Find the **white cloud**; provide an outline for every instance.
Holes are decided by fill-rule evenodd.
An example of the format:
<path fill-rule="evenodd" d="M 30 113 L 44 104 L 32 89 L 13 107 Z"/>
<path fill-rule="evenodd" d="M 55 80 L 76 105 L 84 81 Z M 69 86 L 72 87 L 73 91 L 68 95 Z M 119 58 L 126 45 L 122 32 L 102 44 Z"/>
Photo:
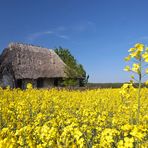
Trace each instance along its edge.
<path fill-rule="evenodd" d="M 28 40 L 32 41 L 36 40 L 36 39 L 41 37 L 45 35 L 50 35 L 54 33 L 51 31 L 44 31 L 42 32 L 38 32 L 30 34 L 27 38 Z"/>
<path fill-rule="evenodd" d="M 50 31 L 45 31 L 33 33 L 29 35 L 28 35 L 27 39 L 30 41 L 35 41 L 37 39 L 42 37 L 46 35 L 55 36 L 62 39 L 67 39 L 65 40 L 69 39 L 69 36 L 63 34 L 57 33 L 59 32 L 55 30 L 64 30 L 64 27 L 63 29 L 61 28 L 56 28 L 58 29 L 53 29 L 56 31 L 52 31 L 48 30 Z"/>
<path fill-rule="evenodd" d="M 71 34 L 71 32 L 82 33 L 86 31 L 88 31 L 95 32 L 96 30 L 96 24 L 94 22 L 90 21 L 82 21 L 84 22 L 79 22 L 75 24 L 65 27 L 66 26 L 60 26 L 50 29 L 46 31 L 44 31 L 32 33 L 27 36 L 27 40 L 31 41 L 32 42 L 38 39 L 39 38 L 46 36 L 55 37 L 65 40 L 69 40 L 71 38 L 66 34 Z"/>

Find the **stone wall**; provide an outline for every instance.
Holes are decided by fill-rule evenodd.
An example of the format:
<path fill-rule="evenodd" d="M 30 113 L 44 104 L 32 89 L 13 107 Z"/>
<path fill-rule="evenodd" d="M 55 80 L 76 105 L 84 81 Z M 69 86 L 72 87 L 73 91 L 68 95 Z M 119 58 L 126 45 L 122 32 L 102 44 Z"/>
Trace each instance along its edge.
<path fill-rule="evenodd" d="M 54 79 L 46 79 L 48 78 L 44 79 L 43 84 L 43 88 L 49 88 L 54 86 Z"/>
<path fill-rule="evenodd" d="M 12 75 L 8 73 L 9 74 L 4 74 L 1 79 L 0 82 L 0 87 L 4 88 L 8 86 L 11 88 L 15 87 L 14 86 L 14 83 Z"/>
<path fill-rule="evenodd" d="M 23 79 L 22 82 L 22 89 L 26 89 L 28 83 L 31 83 L 34 89 L 35 88 L 37 87 L 37 80 L 31 79 Z"/>
<path fill-rule="evenodd" d="M 32 79 L 23 79 L 22 82 L 22 88 L 25 89 L 26 89 L 28 83 L 31 83 L 33 87 L 33 88 L 37 88 L 37 81 L 39 80 L 35 79 L 36 80 Z M 43 78 L 43 86 L 40 88 L 49 88 L 54 86 L 54 79 Z"/>

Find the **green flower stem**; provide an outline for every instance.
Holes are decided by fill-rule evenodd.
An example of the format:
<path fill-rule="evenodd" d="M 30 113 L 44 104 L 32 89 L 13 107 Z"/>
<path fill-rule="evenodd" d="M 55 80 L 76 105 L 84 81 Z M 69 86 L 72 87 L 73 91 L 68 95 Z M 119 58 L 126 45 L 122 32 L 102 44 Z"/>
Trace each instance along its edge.
<path fill-rule="evenodd" d="M 140 120 L 140 108 L 141 104 L 140 106 L 141 94 L 141 89 L 142 81 L 141 83 L 142 77 L 142 62 L 140 57 L 139 64 L 139 79 L 138 86 L 139 84 L 138 89 L 138 103 L 137 116 L 137 124 L 139 124 Z"/>

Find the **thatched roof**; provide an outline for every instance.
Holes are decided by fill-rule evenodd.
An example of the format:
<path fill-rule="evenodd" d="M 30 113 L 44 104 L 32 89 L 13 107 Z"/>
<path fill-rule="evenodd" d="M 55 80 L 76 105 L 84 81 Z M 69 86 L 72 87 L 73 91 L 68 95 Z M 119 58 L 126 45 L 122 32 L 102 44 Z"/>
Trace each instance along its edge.
<path fill-rule="evenodd" d="M 27 78 L 31 79 L 44 78 L 51 78 L 62 77 L 66 77 L 65 70 L 65 64 L 60 58 L 53 50 L 36 46 L 18 43 L 12 43 L 10 44 L 9 44 L 8 48 L 4 49 L 0 57 L 0 73 L 2 73 L 5 68 L 11 68 L 11 71 L 13 71 L 16 79 L 22 79 Z"/>

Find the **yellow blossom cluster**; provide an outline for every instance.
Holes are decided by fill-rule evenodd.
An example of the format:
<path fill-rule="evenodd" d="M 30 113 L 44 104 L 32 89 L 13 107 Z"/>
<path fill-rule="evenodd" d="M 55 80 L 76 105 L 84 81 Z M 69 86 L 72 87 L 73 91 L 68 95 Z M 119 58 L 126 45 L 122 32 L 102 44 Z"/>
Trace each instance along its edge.
<path fill-rule="evenodd" d="M 80 91 L 81 90 L 62 90 L 52 89 L 48 90 L 44 89 L 37 90 L 28 85 L 28 90 L 12 89 L 8 88 L 4 90 L 0 88 L 0 148 L 23 148 L 21 147 L 30 148 L 114 148 L 130 148 L 135 147 L 138 145 L 142 148 L 148 147 L 148 109 L 147 111 L 148 103 L 148 90 L 145 88 L 142 89 L 140 118 L 140 123 L 136 125 L 136 111 L 137 109 L 136 94 L 137 89 L 134 89 L 130 84 L 126 84 L 120 89 L 100 89 Z"/>
<path fill-rule="evenodd" d="M 126 58 L 125 56 L 125 61 L 129 61 L 133 59 L 134 59 L 134 62 L 131 68 L 129 65 L 125 66 L 124 70 L 127 71 L 129 71 L 139 74 L 142 72 L 141 69 L 142 65 L 141 64 L 142 62 L 146 62 L 147 64 L 148 60 L 148 47 L 145 47 L 144 44 L 138 43 L 132 48 L 131 48 L 128 50 L 129 54 Z M 146 75 L 148 72 L 147 68 L 145 71 Z"/>

